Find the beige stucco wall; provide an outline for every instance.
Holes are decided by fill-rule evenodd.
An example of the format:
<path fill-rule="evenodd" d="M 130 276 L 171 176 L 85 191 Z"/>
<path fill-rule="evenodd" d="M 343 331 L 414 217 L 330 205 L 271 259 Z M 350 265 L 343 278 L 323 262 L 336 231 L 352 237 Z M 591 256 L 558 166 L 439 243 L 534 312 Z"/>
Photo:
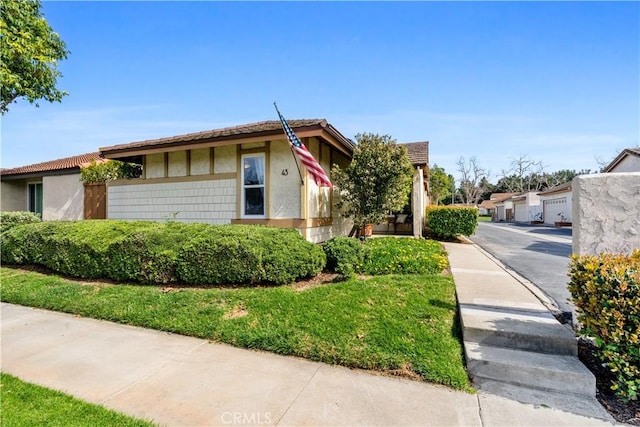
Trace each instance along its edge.
<path fill-rule="evenodd" d="M 221 173 L 231 173 L 236 172 L 237 168 L 237 147 L 234 145 L 230 145 L 228 146 L 216 147 L 214 150 L 214 173 L 218 174 Z"/>
<path fill-rule="evenodd" d="M 573 193 L 573 253 L 578 254 L 585 254 L 596 255 L 602 252 L 621 253 L 628 254 L 635 248 L 640 248 L 640 172 L 633 173 L 616 173 L 581 175 L 575 178 L 572 183 Z"/>
<path fill-rule="evenodd" d="M 187 175 L 187 152 L 183 150 L 184 151 L 180 151 L 172 152 L 168 153 L 168 177 L 181 177 Z"/>
<path fill-rule="evenodd" d="M 236 179 L 221 179 L 186 182 L 153 183 L 118 185 L 108 185 L 107 219 L 130 219 L 160 221 L 172 219 L 185 222 L 198 222 L 227 224 L 232 219 L 238 217 L 236 210 Z"/>
<path fill-rule="evenodd" d="M 206 175 L 210 173 L 210 148 L 200 149 L 192 150 L 190 158 L 191 162 L 191 166 L 190 171 L 191 175 Z"/>
<path fill-rule="evenodd" d="M 270 143 L 270 171 L 268 183 L 270 207 L 269 214 L 270 218 L 301 218 L 301 179 L 292 153 L 289 144 L 286 140 L 277 140 Z"/>
<path fill-rule="evenodd" d="M 78 220 L 83 219 L 84 213 L 84 189 L 83 185 L 80 181 L 80 173 L 75 174 L 54 176 L 46 176 L 42 178 L 43 190 L 43 220 Z"/>
<path fill-rule="evenodd" d="M 164 153 L 158 153 L 146 155 L 145 164 L 145 178 L 160 178 L 165 177 Z"/>
<path fill-rule="evenodd" d="M 426 201 L 424 187 L 424 177 L 422 168 L 417 167 L 414 171 L 413 181 L 411 194 L 413 210 L 413 235 L 416 237 L 422 237 L 422 230 L 425 219 L 425 215 Z"/>
<path fill-rule="evenodd" d="M 628 172 L 640 172 L 640 157 L 631 155 L 627 155 L 622 161 L 621 160 L 611 172 L 611 173 Z"/>
<path fill-rule="evenodd" d="M 0 209 L 3 211 L 25 211 L 28 209 L 27 204 L 27 183 L 24 181 L 2 181 L 0 189 Z"/>

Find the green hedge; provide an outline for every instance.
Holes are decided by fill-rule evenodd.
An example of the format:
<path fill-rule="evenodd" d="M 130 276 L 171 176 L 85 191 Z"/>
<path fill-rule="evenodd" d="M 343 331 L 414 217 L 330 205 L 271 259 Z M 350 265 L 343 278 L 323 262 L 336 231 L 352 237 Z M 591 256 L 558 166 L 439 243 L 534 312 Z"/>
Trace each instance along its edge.
<path fill-rule="evenodd" d="M 458 235 L 470 236 L 475 232 L 478 222 L 478 209 L 471 207 L 460 207 L 435 206 L 426 208 L 426 227 L 429 232 L 436 236 L 446 238 Z"/>
<path fill-rule="evenodd" d="M 398 274 L 439 274 L 449 266 L 447 255 L 439 242 L 423 239 L 386 237 L 369 239 L 364 243 L 354 238 L 338 237 L 329 241 L 323 246 L 327 257 L 327 269 L 343 275 L 358 273 L 373 275 Z"/>
<path fill-rule="evenodd" d="M 18 211 L 14 212 L 0 212 L 0 233 L 8 230 L 18 225 L 37 222 L 41 222 L 41 218 L 34 213 L 25 211 Z"/>
<path fill-rule="evenodd" d="M 296 230 L 253 226 L 190 224 L 175 222 L 163 223 L 135 221 L 100 220 L 96 221 L 68 221 L 35 223 L 14 228 L 2 234 L 0 253 L 2 262 L 10 264 L 40 264 L 60 273 L 83 278 L 106 278 L 118 281 L 135 281 L 143 283 L 160 284 L 176 282 L 190 284 L 238 284 L 261 283 L 283 284 L 318 274 L 327 261 L 321 248 L 304 240 Z"/>
<path fill-rule="evenodd" d="M 640 391 L 640 250 L 635 249 L 630 256 L 606 254 L 598 256 L 573 256 L 571 261 L 569 290 L 575 304 L 582 333 L 595 339 L 598 355 L 616 377 L 616 382 L 612 387 L 618 396 L 624 399 L 636 400 Z"/>

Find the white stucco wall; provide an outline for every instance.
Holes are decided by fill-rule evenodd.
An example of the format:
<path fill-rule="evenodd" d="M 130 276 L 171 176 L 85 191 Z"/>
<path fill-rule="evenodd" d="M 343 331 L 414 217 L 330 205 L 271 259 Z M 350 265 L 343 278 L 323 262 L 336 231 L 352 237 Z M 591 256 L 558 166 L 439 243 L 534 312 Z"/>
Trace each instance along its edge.
<path fill-rule="evenodd" d="M 46 176 L 42 178 L 43 190 L 43 220 L 78 220 L 83 219 L 84 213 L 84 187 L 80 180 L 80 173 L 75 174 L 54 176 Z"/>
<path fill-rule="evenodd" d="M 292 153 L 289 144 L 286 140 L 277 140 L 270 143 L 270 173 L 268 182 L 269 186 L 270 218 L 301 218 L 300 202 L 301 198 L 301 179 Z"/>
<path fill-rule="evenodd" d="M 624 159 L 617 164 L 614 169 L 610 171 L 610 173 L 631 172 L 640 172 L 640 157 L 632 155 L 627 155 Z"/>
<path fill-rule="evenodd" d="M 605 252 L 629 254 L 634 248 L 640 248 L 640 172 L 633 173 L 614 173 L 583 175 L 578 176 L 572 181 L 573 195 L 573 253 L 581 255 L 585 254 L 596 255 Z"/>
<path fill-rule="evenodd" d="M 208 180 L 188 182 L 124 185 L 108 185 L 108 207 L 107 218 L 164 221 L 174 218 L 176 211 L 175 219 L 183 222 L 230 223 L 231 218 L 237 218 L 236 207 L 236 179 L 222 179 L 220 180 Z"/>
<path fill-rule="evenodd" d="M 25 211 L 28 209 L 27 204 L 27 185 L 25 181 L 2 181 L 0 189 L 0 209 L 3 211 Z"/>

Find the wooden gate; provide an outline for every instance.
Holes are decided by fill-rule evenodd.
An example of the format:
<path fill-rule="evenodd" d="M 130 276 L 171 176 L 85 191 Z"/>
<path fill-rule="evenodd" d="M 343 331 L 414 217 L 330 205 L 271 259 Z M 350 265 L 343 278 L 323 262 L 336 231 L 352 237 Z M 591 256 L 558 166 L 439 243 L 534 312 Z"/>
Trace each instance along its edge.
<path fill-rule="evenodd" d="M 84 219 L 106 219 L 106 187 L 105 183 L 95 183 L 91 184 L 84 184 Z"/>

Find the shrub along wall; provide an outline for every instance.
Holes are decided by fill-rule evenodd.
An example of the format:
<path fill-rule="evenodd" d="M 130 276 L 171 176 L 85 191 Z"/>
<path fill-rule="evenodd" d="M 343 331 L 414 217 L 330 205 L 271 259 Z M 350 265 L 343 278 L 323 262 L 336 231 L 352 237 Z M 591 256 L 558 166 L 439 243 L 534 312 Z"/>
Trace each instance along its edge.
<path fill-rule="evenodd" d="M 39 264 L 61 273 L 83 278 L 106 278 L 118 281 L 135 281 L 143 283 L 158 284 L 177 282 L 189 284 L 242 284 L 261 283 L 282 284 L 318 274 L 325 265 L 326 258 L 321 248 L 304 240 L 296 230 L 253 226 L 219 225 L 103 220 L 99 221 L 42 222 L 15 227 L 0 236 L 0 253 L 2 262 L 10 264 Z"/>
<path fill-rule="evenodd" d="M 326 242 L 323 248 L 327 256 L 327 269 L 345 276 L 361 273 L 372 275 L 399 274 L 439 274 L 449 266 L 447 255 L 439 242 L 422 239 L 385 237 L 369 239 L 364 242 L 354 238 L 337 237 Z"/>
<path fill-rule="evenodd" d="M 640 388 L 640 250 L 636 249 L 630 256 L 621 255 L 603 254 L 599 256 L 573 256 L 570 268 L 570 279 L 569 288 L 578 312 L 578 320 L 581 325 L 581 332 L 595 339 L 599 357 L 606 363 L 617 379 L 612 388 L 617 395 L 625 399 L 637 399 Z"/>
<path fill-rule="evenodd" d="M 460 207 L 435 206 L 426 208 L 426 225 L 427 231 L 439 237 L 452 237 L 458 235 L 470 236 L 475 232 L 478 222 L 478 210 L 474 207 Z"/>

